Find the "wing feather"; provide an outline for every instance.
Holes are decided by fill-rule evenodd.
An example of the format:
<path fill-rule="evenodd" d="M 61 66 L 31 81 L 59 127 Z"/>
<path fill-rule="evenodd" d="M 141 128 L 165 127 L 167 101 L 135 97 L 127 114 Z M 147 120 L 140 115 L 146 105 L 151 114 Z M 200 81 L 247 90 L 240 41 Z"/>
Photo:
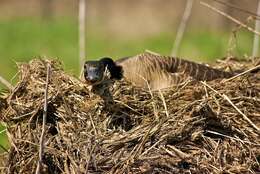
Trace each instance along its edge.
<path fill-rule="evenodd" d="M 143 87 L 147 87 L 147 83 L 157 89 L 161 87 L 169 86 L 169 85 L 178 83 L 185 80 L 185 78 L 190 77 L 196 80 L 203 80 L 207 81 L 212 80 L 218 78 L 223 78 L 230 77 L 233 75 L 227 72 L 212 68 L 208 66 L 183 59 L 175 58 L 176 57 L 163 56 L 155 54 L 149 53 L 144 53 L 135 56 L 119 59 L 116 63 L 122 66 L 124 73 L 124 77 L 129 81 L 134 83 L 135 85 Z M 183 73 L 183 76 L 179 75 Z"/>

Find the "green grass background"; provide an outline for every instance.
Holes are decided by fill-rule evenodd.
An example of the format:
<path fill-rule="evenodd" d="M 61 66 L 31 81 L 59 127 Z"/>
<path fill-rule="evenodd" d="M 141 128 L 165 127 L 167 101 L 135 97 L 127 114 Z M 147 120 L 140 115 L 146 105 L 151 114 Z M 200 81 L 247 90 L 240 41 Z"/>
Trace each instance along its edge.
<path fill-rule="evenodd" d="M 77 75 L 79 71 L 78 54 L 78 36 L 77 21 L 65 18 L 48 21 L 44 21 L 37 19 L 28 19 L 20 18 L 22 19 L 0 20 L 0 75 L 11 81 L 17 70 L 15 62 L 23 62 L 39 56 L 43 56 L 61 59 L 64 63 L 65 69 L 71 73 Z M 117 35 L 100 30 L 101 26 L 91 26 L 87 25 L 86 46 L 87 59 L 95 59 L 104 56 L 110 56 L 115 58 L 133 55 L 140 53 L 147 49 L 154 51 L 164 55 L 170 55 L 174 38 L 174 32 L 165 32 L 143 37 L 118 37 Z M 198 29 L 189 29 L 185 34 L 180 49 L 179 56 L 188 59 L 200 61 L 211 61 L 217 58 L 223 57 L 227 54 L 228 44 L 231 32 L 211 32 L 206 29 L 196 28 Z M 237 45 L 233 53 L 236 56 L 250 55 L 252 46 L 252 34 L 246 31 L 240 31 L 237 35 L 236 41 Z M 0 134 L 0 145 L 7 147 L 5 131 Z M 0 126 L 0 131 L 5 127 Z"/>

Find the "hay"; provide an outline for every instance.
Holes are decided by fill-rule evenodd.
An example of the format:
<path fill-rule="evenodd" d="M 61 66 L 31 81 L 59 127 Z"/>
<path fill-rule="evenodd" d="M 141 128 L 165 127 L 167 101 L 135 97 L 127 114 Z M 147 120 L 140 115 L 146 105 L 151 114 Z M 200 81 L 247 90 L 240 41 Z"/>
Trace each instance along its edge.
<path fill-rule="evenodd" d="M 102 101 L 96 96 L 90 93 L 86 85 L 79 80 L 67 74 L 63 70 L 60 62 L 52 60 L 42 60 L 37 59 L 25 64 L 19 64 L 20 78 L 13 92 L 3 99 L 6 103 L 1 105 L 0 112 L 1 119 L 8 125 L 8 134 L 11 144 L 10 152 L 6 156 L 5 167 L 1 168 L 3 173 L 34 173 L 37 165 L 42 118 L 46 75 L 46 63 L 50 64 L 52 69 L 50 79 L 48 101 L 47 133 L 45 137 L 46 146 L 43 159 L 45 173 L 179 173 L 255 173 L 260 172 L 260 134 L 237 110 L 241 111 L 256 127 L 260 128 L 260 73 L 256 71 L 223 83 L 219 79 L 205 84 L 191 82 L 159 92 L 151 92 L 133 87 L 124 81 L 116 82 L 113 89 L 114 98 L 117 105 L 110 111 L 104 109 Z M 234 70 L 244 70 L 254 67 L 259 59 L 252 59 L 245 61 L 239 61 L 231 59 L 219 62 L 215 67 L 227 69 L 230 64 Z M 224 93 L 237 108 L 236 110 L 223 96 Z"/>

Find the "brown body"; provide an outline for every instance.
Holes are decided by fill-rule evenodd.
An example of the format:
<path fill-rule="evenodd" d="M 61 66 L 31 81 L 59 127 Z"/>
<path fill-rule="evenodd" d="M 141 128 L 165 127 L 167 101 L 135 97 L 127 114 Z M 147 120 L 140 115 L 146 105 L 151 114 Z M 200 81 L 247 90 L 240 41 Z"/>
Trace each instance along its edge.
<path fill-rule="evenodd" d="M 223 71 L 209 67 L 205 65 L 177 58 L 166 56 L 162 56 L 150 53 L 144 53 L 136 56 L 120 59 L 115 62 L 123 68 L 123 73 L 126 80 L 131 82 L 135 85 L 141 87 L 147 87 L 149 86 L 152 90 L 156 90 L 165 88 L 182 83 L 190 77 L 191 78 L 200 81 L 208 81 L 213 80 L 219 78 L 227 78 L 232 76 L 233 74 Z"/>

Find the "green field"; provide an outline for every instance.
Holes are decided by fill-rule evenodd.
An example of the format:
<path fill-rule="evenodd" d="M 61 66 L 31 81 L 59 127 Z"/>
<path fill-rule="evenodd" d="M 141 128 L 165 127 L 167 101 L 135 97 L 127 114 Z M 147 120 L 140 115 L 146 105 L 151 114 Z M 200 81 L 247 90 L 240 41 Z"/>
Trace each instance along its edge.
<path fill-rule="evenodd" d="M 78 73 L 78 38 L 77 21 L 61 19 L 63 20 L 42 21 L 35 19 L 16 19 L 14 20 L 4 20 L 0 21 L 0 57 L 1 61 L 0 68 L 0 74 L 8 79 L 12 77 L 16 71 L 16 67 L 15 62 L 26 61 L 38 56 L 43 56 L 60 58 L 64 62 L 66 70 L 72 71 L 72 73 Z M 138 54 L 146 49 L 152 50 L 166 55 L 170 54 L 174 38 L 174 34 L 170 33 L 160 33 L 152 36 L 140 38 L 132 38 L 130 37 L 120 38 L 113 34 L 113 35 L 105 32 L 100 29 L 95 30 L 91 25 L 89 28 L 87 24 L 86 46 L 87 58 L 90 59 L 97 58 L 103 56 L 121 57 Z M 228 41 L 231 34 L 228 32 L 211 32 L 204 30 L 193 30 L 189 29 L 185 35 L 181 47 L 179 56 L 191 59 L 202 60 L 204 61 L 225 56 L 228 48 Z M 238 34 L 237 42 L 239 47 L 235 50 L 235 54 L 241 55 L 246 54 L 250 54 L 252 45 L 252 34 L 241 30 Z"/>
<path fill-rule="evenodd" d="M 42 21 L 38 19 L 15 19 L 11 20 L 0 20 L 0 57 L 1 61 L 0 68 L 0 75 L 11 81 L 17 70 L 15 62 L 27 61 L 35 57 L 43 56 L 61 59 L 64 63 L 66 70 L 73 74 L 78 74 L 79 70 L 78 63 L 78 40 L 77 20 L 65 19 L 46 21 Z M 138 54 L 147 49 L 166 55 L 170 54 L 174 38 L 174 32 L 170 33 L 166 32 L 147 37 L 132 38 L 130 37 L 120 38 L 115 35 L 101 30 L 101 26 L 87 26 L 86 45 L 87 59 L 93 59 L 105 56 L 110 56 L 115 58 Z M 194 60 L 209 61 L 226 56 L 228 47 L 228 43 L 231 33 L 229 32 L 210 32 L 206 30 L 198 29 L 189 29 L 185 36 L 180 49 L 179 57 L 183 57 Z M 246 31 L 240 31 L 237 35 L 236 41 L 237 46 L 234 50 L 233 54 L 237 56 L 250 55 L 252 44 L 252 35 Z M 4 132 L 0 133 L 0 144 L 6 147 L 7 145 Z M 4 129 L 3 125 L 0 129 Z"/>
<path fill-rule="evenodd" d="M 7 140 L 7 136 L 5 131 L 5 127 L 4 126 L 0 124 L 0 152 L 4 151 L 4 149 L 8 149 L 9 145 Z"/>

